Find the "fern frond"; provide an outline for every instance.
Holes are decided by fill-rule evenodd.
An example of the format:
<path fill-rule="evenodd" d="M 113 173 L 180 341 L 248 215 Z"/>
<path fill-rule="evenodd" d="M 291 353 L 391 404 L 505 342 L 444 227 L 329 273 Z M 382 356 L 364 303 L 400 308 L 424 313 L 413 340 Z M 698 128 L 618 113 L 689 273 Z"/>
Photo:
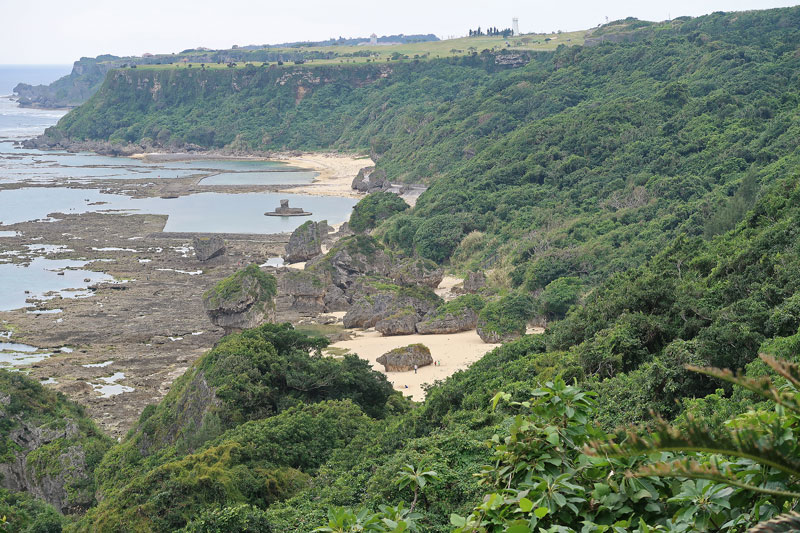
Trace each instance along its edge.
<path fill-rule="evenodd" d="M 749 529 L 747 533 L 787 533 L 800 531 L 800 514 L 793 512 L 789 512 L 767 521 L 758 524 L 752 528 Z"/>

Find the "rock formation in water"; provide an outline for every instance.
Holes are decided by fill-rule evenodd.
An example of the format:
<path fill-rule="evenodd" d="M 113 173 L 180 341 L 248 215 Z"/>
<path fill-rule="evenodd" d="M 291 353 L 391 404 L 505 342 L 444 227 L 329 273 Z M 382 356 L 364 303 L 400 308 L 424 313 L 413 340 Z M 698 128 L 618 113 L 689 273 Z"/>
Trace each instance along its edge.
<path fill-rule="evenodd" d="M 263 213 L 267 216 L 309 216 L 313 213 L 308 212 L 301 208 L 291 207 L 289 205 L 289 199 L 280 199 L 280 206 L 273 211 Z"/>
<path fill-rule="evenodd" d="M 275 322 L 275 303 L 274 299 L 277 292 L 277 284 L 274 276 L 262 272 L 257 265 L 251 265 L 218 282 L 214 287 L 205 292 L 203 296 L 203 305 L 212 323 L 224 329 L 226 334 L 241 330 L 255 327 L 266 322 Z"/>
<path fill-rule="evenodd" d="M 197 260 L 204 262 L 224 254 L 226 249 L 223 239 L 218 236 L 215 235 L 207 237 L 194 237 L 193 244 Z"/>
<path fill-rule="evenodd" d="M 383 364 L 386 372 L 401 372 L 414 370 L 416 365 L 417 368 L 433 364 L 433 360 L 429 348 L 422 344 L 412 344 L 404 347 L 394 349 L 384 354 L 376 359 L 378 363 Z"/>

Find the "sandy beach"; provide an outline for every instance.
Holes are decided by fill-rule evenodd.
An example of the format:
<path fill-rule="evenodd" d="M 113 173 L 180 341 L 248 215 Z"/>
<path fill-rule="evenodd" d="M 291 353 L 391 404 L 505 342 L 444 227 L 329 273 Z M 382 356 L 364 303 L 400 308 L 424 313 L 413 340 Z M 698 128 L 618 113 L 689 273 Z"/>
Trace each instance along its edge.
<path fill-rule="evenodd" d="M 384 337 L 376 330 L 355 331 L 353 339 L 332 344 L 332 348 L 347 349 L 369 362 L 375 370 L 385 373 L 395 388 L 416 401 L 424 400 L 423 384 L 432 384 L 438 380 L 443 380 L 456 372 L 467 368 L 485 354 L 501 344 L 485 344 L 475 331 L 438 335 L 409 335 Z M 376 358 L 392 349 L 415 343 L 421 343 L 428 347 L 436 364 L 419 368 L 418 372 L 384 372 L 384 366 L 376 362 Z"/>
<path fill-rule="evenodd" d="M 307 168 L 319 172 L 313 184 L 292 188 L 290 192 L 294 193 L 327 196 L 336 196 L 356 198 L 364 196 L 351 188 L 352 182 L 360 169 L 374 164 L 368 156 L 357 156 L 334 153 L 308 153 L 298 156 L 276 154 L 272 159 L 285 162 L 297 167 Z"/>

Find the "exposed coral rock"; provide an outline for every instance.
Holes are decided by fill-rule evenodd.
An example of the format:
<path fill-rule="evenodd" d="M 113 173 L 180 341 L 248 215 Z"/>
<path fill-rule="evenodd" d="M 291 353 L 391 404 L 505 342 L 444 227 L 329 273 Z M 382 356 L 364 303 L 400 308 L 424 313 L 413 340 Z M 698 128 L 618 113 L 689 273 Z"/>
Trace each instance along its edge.
<path fill-rule="evenodd" d="M 327 280 L 324 280 L 319 276 L 312 272 L 296 270 L 287 272 L 280 278 L 279 289 L 280 294 L 287 295 L 291 298 L 289 305 L 295 311 L 302 314 L 315 314 L 324 312 L 326 309 L 325 300 Z"/>
<path fill-rule="evenodd" d="M 416 324 L 418 320 L 418 316 L 413 308 L 405 308 L 387 317 L 382 319 L 375 324 L 375 329 L 385 336 L 400 335 L 406 335 L 416 333 Z"/>
<path fill-rule="evenodd" d="M 447 313 L 442 317 L 433 318 L 421 321 L 416 324 L 416 331 L 421 334 L 446 334 L 472 330 L 476 328 L 478 320 L 478 314 L 473 310 L 469 308 L 465 308 L 462 313 Z"/>
<path fill-rule="evenodd" d="M 385 366 L 385 371 L 390 372 L 414 371 L 414 367 L 420 367 L 433 364 L 433 360 L 430 350 L 422 344 L 412 344 L 404 347 L 394 349 L 377 358 L 377 362 Z"/>
<path fill-rule="evenodd" d="M 226 334 L 241 330 L 255 327 L 266 322 L 275 322 L 275 306 L 274 297 L 276 293 L 276 282 L 274 277 L 264 273 L 255 265 L 251 265 L 221 281 L 203 295 L 203 305 L 209 317 L 214 324 L 225 329 Z"/>
<path fill-rule="evenodd" d="M 224 241 L 221 237 L 214 235 L 215 236 L 203 237 L 194 237 L 193 244 L 197 259 L 201 261 L 206 261 L 224 254 L 226 249 Z"/>
<path fill-rule="evenodd" d="M 392 186 L 387 179 L 385 172 L 381 169 L 376 170 L 374 166 L 370 166 L 361 169 L 352 182 L 352 188 L 360 192 L 369 193 L 387 189 Z"/>
<path fill-rule="evenodd" d="M 473 293 L 477 292 L 486 286 L 486 277 L 484 273 L 480 272 L 469 272 L 463 283 L 464 291 L 468 293 Z"/>
<path fill-rule="evenodd" d="M 323 253 L 321 246 L 323 241 L 328 234 L 330 229 L 326 221 L 317 222 L 307 221 L 296 229 L 292 234 L 286 247 L 286 254 L 284 258 L 287 263 L 305 262 Z"/>
<path fill-rule="evenodd" d="M 525 331 L 516 331 L 501 333 L 488 329 L 485 324 L 479 320 L 476 329 L 479 336 L 486 343 L 490 343 L 495 344 L 508 342 L 516 339 L 523 335 Z"/>
<path fill-rule="evenodd" d="M 403 285 L 422 285 L 433 288 L 437 288 L 443 279 L 444 271 L 435 263 L 427 259 L 419 258 L 407 258 L 396 263 L 392 268 L 390 276 L 395 282 Z"/>

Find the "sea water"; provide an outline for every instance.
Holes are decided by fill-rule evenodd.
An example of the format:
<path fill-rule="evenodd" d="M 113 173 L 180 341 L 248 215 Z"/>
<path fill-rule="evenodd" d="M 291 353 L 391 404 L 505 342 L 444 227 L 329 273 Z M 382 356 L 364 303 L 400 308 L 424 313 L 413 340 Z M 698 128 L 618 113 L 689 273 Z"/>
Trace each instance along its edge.
<path fill-rule="evenodd" d="M 0 184 L 23 184 L 21 188 L 0 190 L 0 237 L 16 237 L 18 233 L 3 226 L 28 221 L 57 219 L 59 213 L 68 214 L 99 212 L 167 215 L 165 232 L 269 233 L 290 232 L 307 220 L 328 220 L 332 225 L 347 220 L 356 200 L 346 198 L 270 193 L 224 194 L 211 192 L 188 195 L 173 199 L 151 198 L 137 199 L 121 194 L 109 194 L 97 189 L 71 189 L 64 186 L 73 183 L 89 184 L 98 179 L 138 179 L 137 186 L 145 186 L 158 180 L 191 177 L 202 178 L 202 185 L 262 185 L 303 184 L 312 182 L 317 173 L 292 167 L 282 162 L 250 160 L 205 160 L 150 162 L 133 158 L 102 156 L 94 154 L 24 149 L 14 142 L 40 135 L 48 127 L 55 125 L 68 111 L 20 108 L 9 95 L 17 82 L 48 83 L 69 72 L 69 67 L 42 68 L 0 66 Z M 10 263 L 10 257 L 0 258 L 0 311 L 30 306 L 25 300 L 39 300 L 60 296 L 66 298 L 90 296 L 88 287 L 95 283 L 113 281 L 111 276 L 89 270 L 88 262 L 51 258 L 56 251 L 44 247 L 28 246 L 25 263 Z M 265 217 L 264 213 L 278 207 L 281 198 L 289 198 L 292 205 L 313 213 L 313 217 Z M 27 356 L 51 355 L 7 351 L 0 359 L 27 360 Z"/>

